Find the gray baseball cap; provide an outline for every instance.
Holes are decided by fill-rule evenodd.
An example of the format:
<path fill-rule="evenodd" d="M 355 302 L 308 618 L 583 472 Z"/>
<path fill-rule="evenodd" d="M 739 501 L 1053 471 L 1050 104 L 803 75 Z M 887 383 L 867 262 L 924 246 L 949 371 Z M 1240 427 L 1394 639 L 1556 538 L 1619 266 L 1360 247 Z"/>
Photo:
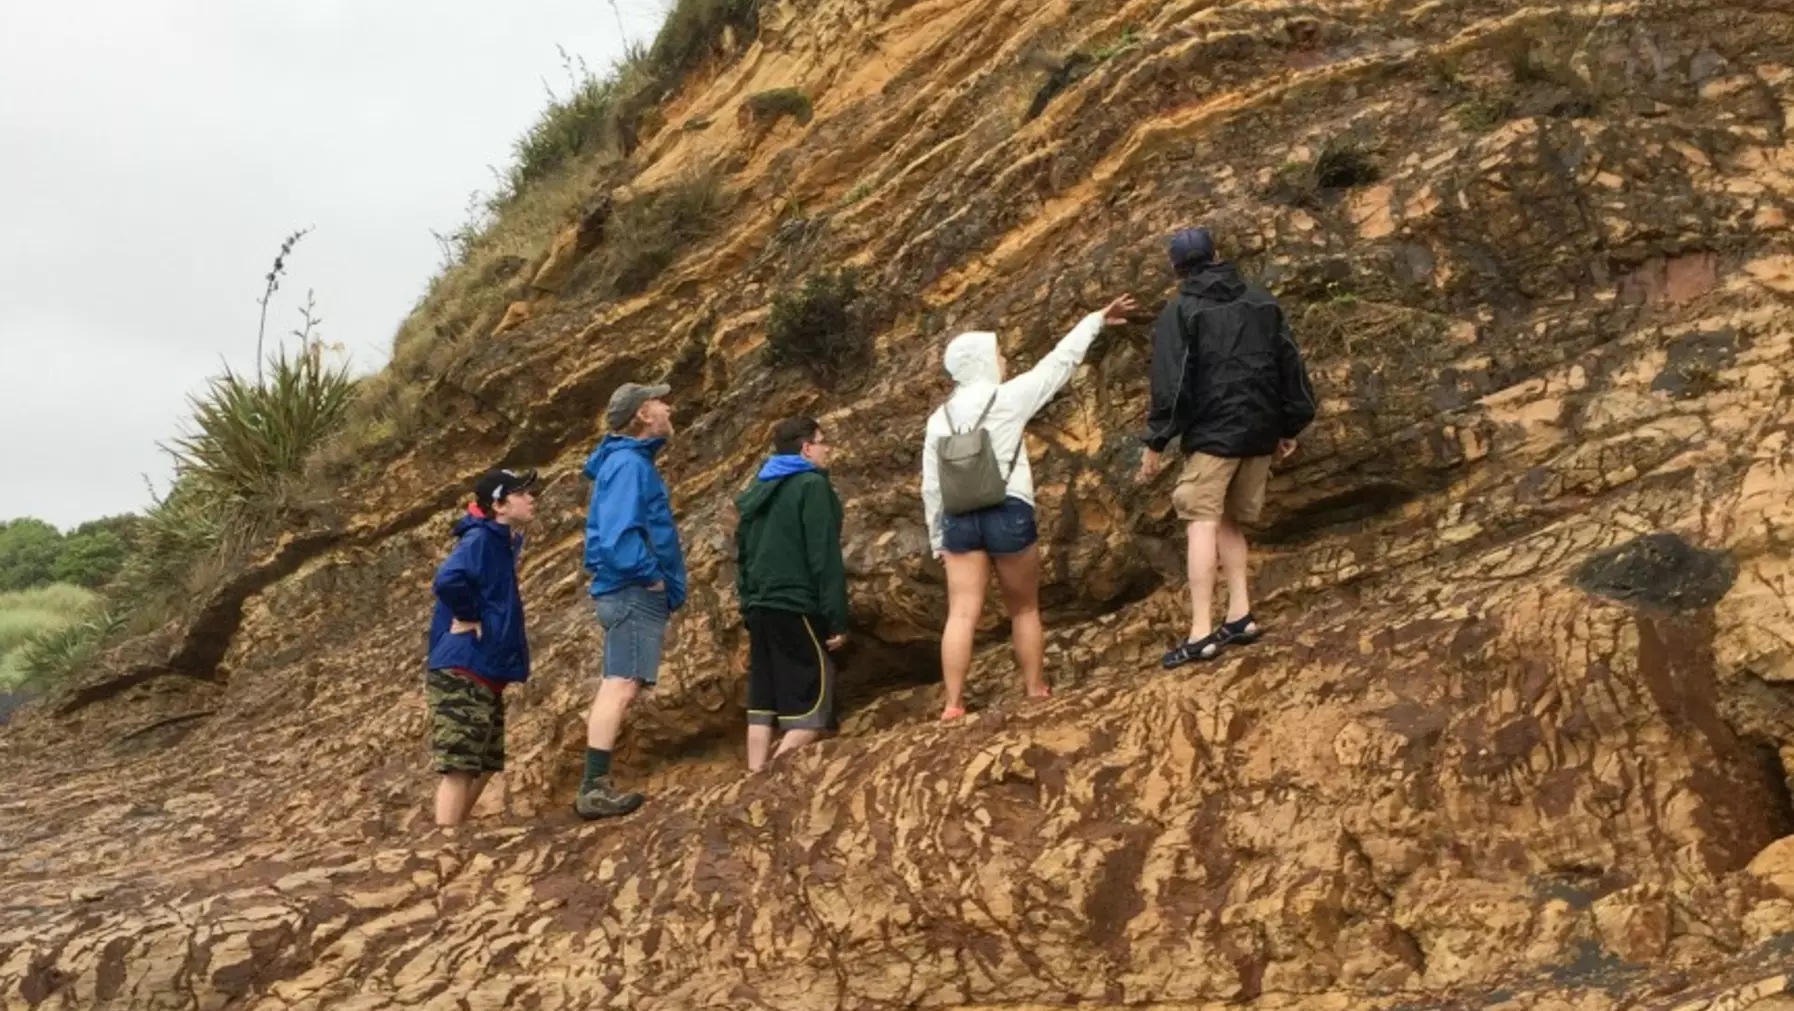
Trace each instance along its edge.
<path fill-rule="evenodd" d="M 621 430 L 627 427 L 643 405 L 652 400 L 663 398 L 670 393 L 670 387 L 665 385 L 644 385 L 631 382 L 624 384 L 615 390 L 610 398 L 606 411 L 606 420 L 611 430 Z"/>

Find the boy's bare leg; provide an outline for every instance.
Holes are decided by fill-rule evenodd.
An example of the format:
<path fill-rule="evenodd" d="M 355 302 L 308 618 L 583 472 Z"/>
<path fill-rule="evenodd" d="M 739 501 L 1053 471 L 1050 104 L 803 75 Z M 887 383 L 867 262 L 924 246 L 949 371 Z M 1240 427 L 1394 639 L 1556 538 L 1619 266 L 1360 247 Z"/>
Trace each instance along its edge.
<path fill-rule="evenodd" d="M 472 779 L 471 785 L 468 791 L 463 812 L 463 820 L 470 819 L 474 810 L 485 787 L 490 781 L 492 777 L 488 774 L 483 774 Z"/>
<path fill-rule="evenodd" d="M 820 738 L 822 732 L 815 730 L 806 730 L 800 729 L 786 731 L 780 741 L 774 757 L 780 757 L 814 742 Z"/>
<path fill-rule="evenodd" d="M 747 755 L 749 772 L 758 772 L 764 767 L 772 752 L 774 727 L 758 724 L 749 724 L 747 731 Z"/>
<path fill-rule="evenodd" d="M 483 785 L 483 777 L 477 777 L 465 772 L 448 772 L 440 775 L 435 801 L 435 823 L 441 827 L 452 827 L 460 825 L 466 818 Z"/>

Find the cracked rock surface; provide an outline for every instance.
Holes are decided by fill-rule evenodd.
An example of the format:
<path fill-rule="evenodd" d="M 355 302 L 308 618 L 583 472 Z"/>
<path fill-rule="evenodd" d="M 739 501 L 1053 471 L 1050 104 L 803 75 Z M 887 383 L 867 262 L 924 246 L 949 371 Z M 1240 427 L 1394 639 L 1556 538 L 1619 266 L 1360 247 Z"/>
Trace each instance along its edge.
<path fill-rule="evenodd" d="M 805 0 L 765 5 L 758 28 L 687 81 L 637 139 L 629 189 L 645 193 L 708 161 L 738 196 L 723 227 L 629 299 L 581 289 L 576 262 L 607 242 L 575 219 L 527 273 L 555 284 L 469 353 L 466 403 L 154 640 L 133 644 L 0 732 L 0 1007 L 228 1009 L 720 1008 L 809 1009 L 1660 1009 L 1788 1011 L 1794 946 L 1794 324 L 1793 8 L 1778 3 L 1244 2 Z M 1023 364 L 1109 294 L 1164 295 L 1163 234 L 1223 209 L 1245 266 L 1284 298 L 1323 404 L 1300 454 L 1277 471 L 1257 548 L 1262 642 L 1213 664 L 1164 674 L 1156 660 L 1187 616 L 1168 484 L 1134 482 L 1150 345 L 1143 327 L 1106 333 L 1071 386 L 1032 426 L 1054 699 L 1023 702 L 992 604 L 964 723 L 935 723 L 942 578 L 927 554 L 916 484 L 922 422 L 946 389 L 938 352 L 958 329 L 992 327 Z M 819 413 L 836 443 L 854 616 L 844 733 L 759 777 L 739 773 L 746 639 L 734 610 L 731 495 L 751 474 L 766 424 L 799 410 Z M 628 820 L 585 826 L 570 813 L 599 638 L 577 561 L 586 487 L 578 472 L 610 388 L 645 375 L 674 383 L 683 428 L 665 463 L 691 560 L 693 600 L 672 628 L 661 686 L 632 713 L 617 769 L 651 801 Z M 545 468 L 540 520 L 522 564 L 537 674 L 510 701 L 509 768 L 458 835 L 430 829 L 420 663 L 429 583 L 463 479 L 495 459 Z M 826 389 L 765 360 L 770 294 L 844 262 L 861 266 L 874 370 Z M 766 125 L 734 114 L 751 93 L 804 88 L 815 117 Z"/>

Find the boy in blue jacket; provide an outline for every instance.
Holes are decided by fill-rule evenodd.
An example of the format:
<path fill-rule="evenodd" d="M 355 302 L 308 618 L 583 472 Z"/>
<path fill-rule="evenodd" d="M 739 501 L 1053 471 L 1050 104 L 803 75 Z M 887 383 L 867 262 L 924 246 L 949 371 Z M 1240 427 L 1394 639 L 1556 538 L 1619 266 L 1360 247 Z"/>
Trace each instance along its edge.
<path fill-rule="evenodd" d="M 525 634 L 525 617 L 517 579 L 517 561 L 523 538 L 521 529 L 533 519 L 535 471 L 488 470 L 475 482 L 475 500 L 452 528 L 458 542 L 437 572 L 431 587 L 436 599 L 429 635 L 426 683 L 432 753 L 440 776 L 435 799 L 435 823 L 446 828 L 460 825 L 470 813 L 490 775 L 504 770 L 504 691 L 507 685 L 526 681 L 529 671 L 529 652 Z"/>
<path fill-rule="evenodd" d="M 673 431 L 667 386 L 626 383 L 613 392 L 605 415 L 610 431 L 589 458 L 583 472 L 593 483 L 585 535 L 584 565 L 592 575 L 591 593 L 604 634 L 602 675 L 589 715 L 585 769 L 574 810 L 586 820 L 627 814 L 642 805 L 642 794 L 620 792 L 610 776 L 612 752 L 625 714 L 640 687 L 656 685 L 665 634 L 671 613 L 681 608 L 686 596 L 686 570 L 667 488 L 654 463 Z"/>

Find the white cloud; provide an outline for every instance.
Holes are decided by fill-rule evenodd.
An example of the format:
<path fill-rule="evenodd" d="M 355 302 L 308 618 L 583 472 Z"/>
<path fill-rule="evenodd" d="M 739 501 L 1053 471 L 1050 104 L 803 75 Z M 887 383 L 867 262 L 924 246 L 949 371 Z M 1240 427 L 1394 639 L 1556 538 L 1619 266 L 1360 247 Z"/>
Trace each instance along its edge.
<path fill-rule="evenodd" d="M 285 234 L 309 224 L 270 315 L 269 340 L 293 328 L 307 289 L 314 289 L 326 339 L 345 342 L 362 370 L 383 364 L 394 332 L 441 258 L 430 229 L 447 230 L 462 220 L 469 192 L 491 187 L 490 167 L 508 165 L 511 144 L 545 105 L 544 80 L 566 91 L 558 45 L 600 68 L 621 52 L 616 17 L 604 2 L 543 0 L 519 8 L 467 0 L 413 0 L 201 3 L 197 0 L 66 0 L 56 4 L 7 3 L 0 15 L 0 117 L 0 336 L 0 464 L 32 474 L 0 508 L 0 519 L 32 514 L 62 525 L 145 506 L 144 472 L 165 488 L 169 464 L 154 444 L 175 434 L 189 392 L 200 390 L 221 359 L 252 369 L 261 280 Z M 658 0 L 618 0 L 633 41 L 649 39 L 663 12 Z"/>

